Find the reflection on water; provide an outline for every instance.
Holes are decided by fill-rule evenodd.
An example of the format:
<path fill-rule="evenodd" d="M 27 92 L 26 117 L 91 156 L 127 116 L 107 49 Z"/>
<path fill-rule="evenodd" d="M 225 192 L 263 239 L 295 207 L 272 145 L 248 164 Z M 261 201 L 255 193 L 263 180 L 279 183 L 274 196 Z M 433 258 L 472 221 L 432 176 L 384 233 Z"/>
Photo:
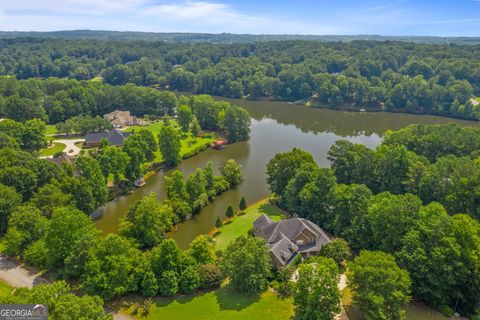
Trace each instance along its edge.
<path fill-rule="evenodd" d="M 234 144 L 221 151 L 209 150 L 182 162 L 179 167 L 186 176 L 210 161 L 214 161 L 217 168 L 229 159 L 234 159 L 243 166 L 244 181 L 234 189 L 228 191 L 218 197 L 191 220 L 178 225 L 176 230 L 168 235 L 177 241 L 180 247 L 185 248 L 197 235 L 208 233 L 214 225 L 217 216 L 223 216 L 228 205 L 238 206 L 241 197 L 245 196 L 248 203 L 252 203 L 269 195 L 265 173 L 266 163 L 277 153 L 289 151 L 295 146 L 311 152 L 318 163 L 322 166 L 328 166 L 327 151 L 337 139 L 346 139 L 355 143 L 361 143 L 370 148 L 375 148 L 380 142 L 385 131 L 398 129 L 413 123 L 421 123 L 425 124 L 454 122 L 469 125 L 480 125 L 476 122 L 463 121 L 431 116 L 385 113 L 354 113 L 322 109 L 317 109 L 280 102 L 264 102 L 230 99 L 230 101 L 247 109 L 252 116 L 251 137 L 249 141 Z M 159 200 L 165 200 L 164 175 L 169 175 L 172 171 L 160 172 L 148 180 L 147 185 L 126 196 L 121 197 L 107 204 L 103 210 L 103 217 L 96 221 L 96 225 L 105 233 L 117 231 L 119 220 L 126 212 L 130 204 L 151 192 L 157 192 Z"/>

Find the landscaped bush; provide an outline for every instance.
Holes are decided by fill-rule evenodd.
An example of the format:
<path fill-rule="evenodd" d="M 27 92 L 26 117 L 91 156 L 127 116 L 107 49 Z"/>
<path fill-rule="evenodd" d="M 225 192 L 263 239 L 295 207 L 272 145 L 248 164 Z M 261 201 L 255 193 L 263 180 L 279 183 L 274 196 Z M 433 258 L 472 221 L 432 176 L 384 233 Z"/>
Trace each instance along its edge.
<path fill-rule="evenodd" d="M 167 296 L 176 294 L 178 291 L 178 283 L 177 274 L 173 271 L 166 271 L 164 272 L 163 272 L 159 280 L 159 290 L 161 294 Z"/>
<path fill-rule="evenodd" d="M 219 288 L 224 278 L 221 270 L 217 265 L 213 264 L 207 264 L 201 266 L 200 275 L 201 273 L 201 287 L 206 288 Z"/>

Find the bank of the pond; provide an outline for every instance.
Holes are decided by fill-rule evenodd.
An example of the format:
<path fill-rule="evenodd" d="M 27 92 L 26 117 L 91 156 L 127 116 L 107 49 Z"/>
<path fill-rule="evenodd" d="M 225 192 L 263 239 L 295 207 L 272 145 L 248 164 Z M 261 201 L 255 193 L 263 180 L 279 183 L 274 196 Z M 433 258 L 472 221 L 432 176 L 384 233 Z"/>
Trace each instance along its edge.
<path fill-rule="evenodd" d="M 181 248 L 185 248 L 198 234 L 208 234 L 215 224 L 218 215 L 225 220 L 225 211 L 230 204 L 236 207 L 244 195 L 249 205 L 269 196 L 270 192 L 266 183 L 266 163 L 278 153 L 288 151 L 295 147 L 301 148 L 311 153 L 319 164 L 326 167 L 330 165 L 327 156 L 328 149 L 336 140 L 345 139 L 355 143 L 361 143 L 372 149 L 379 145 L 385 132 L 390 129 L 396 130 L 413 123 L 432 124 L 453 122 L 463 125 L 480 126 L 478 122 L 451 119 L 435 116 L 389 113 L 349 112 L 314 108 L 282 102 L 256 101 L 237 99 L 227 99 L 232 103 L 242 106 L 250 112 L 252 119 L 250 140 L 233 144 L 220 151 L 208 149 L 182 162 L 178 167 L 186 176 L 200 167 L 204 167 L 208 161 L 214 161 L 216 168 L 230 159 L 235 159 L 243 168 L 244 178 L 241 184 L 219 196 L 190 220 L 180 224 L 168 236 L 176 240 Z M 120 218 L 126 213 L 129 205 L 152 192 L 157 192 L 159 201 L 165 199 L 164 177 L 171 174 L 171 170 L 162 170 L 150 178 L 145 186 L 109 202 L 103 209 L 103 217 L 95 223 L 105 233 L 116 232 Z"/>

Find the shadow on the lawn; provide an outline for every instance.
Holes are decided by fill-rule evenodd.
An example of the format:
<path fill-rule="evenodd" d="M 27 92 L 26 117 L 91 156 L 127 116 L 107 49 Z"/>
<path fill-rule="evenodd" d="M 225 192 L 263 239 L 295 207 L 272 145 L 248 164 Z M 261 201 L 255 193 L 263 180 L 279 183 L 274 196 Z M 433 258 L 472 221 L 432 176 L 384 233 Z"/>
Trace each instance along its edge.
<path fill-rule="evenodd" d="M 260 293 L 240 293 L 236 291 L 229 285 L 228 285 L 220 289 L 215 292 L 218 304 L 221 310 L 233 310 L 240 311 L 246 308 L 255 303 L 260 301 L 261 297 Z"/>

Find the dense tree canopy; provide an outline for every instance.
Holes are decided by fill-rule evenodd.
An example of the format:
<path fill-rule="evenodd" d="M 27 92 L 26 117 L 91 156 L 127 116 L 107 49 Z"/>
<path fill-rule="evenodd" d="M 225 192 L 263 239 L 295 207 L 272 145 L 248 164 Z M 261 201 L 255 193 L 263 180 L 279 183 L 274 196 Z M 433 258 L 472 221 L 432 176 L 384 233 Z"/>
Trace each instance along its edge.
<path fill-rule="evenodd" d="M 399 320 L 405 319 L 405 308 L 410 299 L 409 295 L 410 291 L 411 282 L 407 271 L 399 268 L 392 255 L 380 252 L 362 251 L 349 266 L 348 278 L 354 293 L 353 300 L 362 312 L 366 319 Z"/>
<path fill-rule="evenodd" d="M 297 100 L 313 97 L 315 103 L 337 107 L 347 106 L 355 108 L 371 107 L 395 111 L 442 114 L 462 118 L 478 118 L 479 110 L 470 103 L 471 96 L 480 92 L 480 78 L 479 45 L 418 44 L 393 41 L 384 42 L 378 41 L 327 42 L 313 41 L 267 41 L 226 44 L 198 43 L 186 43 L 124 40 L 120 41 L 80 40 L 19 38 L 1 40 L 2 54 L 0 74 L 14 75 L 19 79 L 65 77 L 82 80 L 103 78 L 106 83 L 117 86 L 124 86 L 130 83 L 145 86 L 155 85 L 166 88 L 238 98 L 246 96 L 250 98 Z M 78 103 L 76 97 L 82 97 L 81 107 L 87 108 L 96 100 L 82 90 L 68 88 L 41 108 L 37 108 L 37 100 L 15 94 L 7 94 L 0 107 L 4 115 L 19 120 L 48 117 L 55 122 L 68 119 Z M 141 113 L 172 113 L 173 109 L 168 104 L 156 104 L 155 98 L 149 99 L 139 98 Z M 32 97 L 39 89 L 33 85 L 29 90 Z M 102 98 L 113 98 L 114 94 L 104 94 Z M 14 91 L 11 85 L 5 85 L 6 89 Z M 206 124 L 199 118 L 202 128 Z"/>

